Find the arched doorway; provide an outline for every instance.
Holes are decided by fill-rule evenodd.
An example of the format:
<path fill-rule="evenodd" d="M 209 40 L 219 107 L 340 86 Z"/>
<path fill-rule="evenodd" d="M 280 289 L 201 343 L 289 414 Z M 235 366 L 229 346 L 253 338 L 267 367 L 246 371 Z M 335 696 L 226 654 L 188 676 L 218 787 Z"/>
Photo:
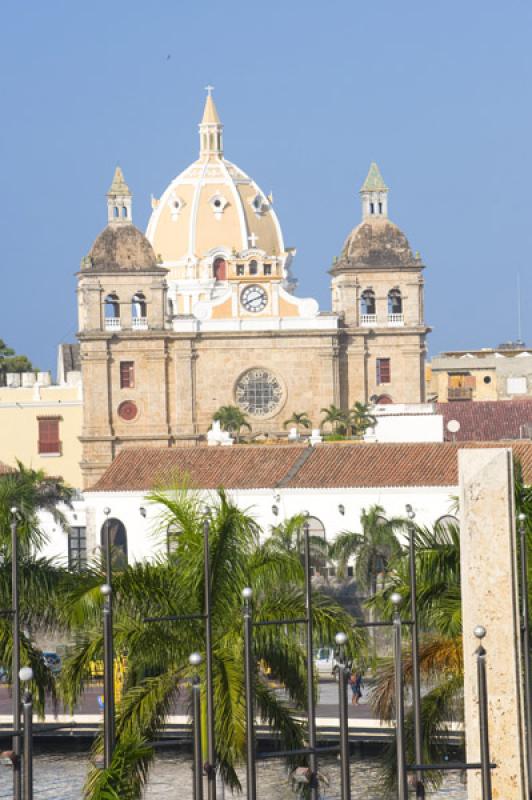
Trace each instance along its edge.
<path fill-rule="evenodd" d="M 127 532 L 125 526 L 122 521 L 116 518 L 109 518 L 102 526 L 100 536 L 100 540 L 102 551 L 105 552 L 106 534 L 107 530 L 110 538 L 111 558 L 112 568 L 116 570 L 122 570 L 126 568 L 128 563 L 128 553 Z"/>

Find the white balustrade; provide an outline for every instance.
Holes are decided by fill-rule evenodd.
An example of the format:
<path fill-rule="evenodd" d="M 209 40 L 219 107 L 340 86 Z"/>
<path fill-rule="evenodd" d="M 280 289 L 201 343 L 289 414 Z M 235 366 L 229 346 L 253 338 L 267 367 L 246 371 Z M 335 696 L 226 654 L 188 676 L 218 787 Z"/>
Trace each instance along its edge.
<path fill-rule="evenodd" d="M 109 317 L 105 319 L 105 330 L 121 330 L 121 321 L 119 317 Z"/>
<path fill-rule="evenodd" d="M 148 321 L 146 317 L 133 317 L 132 320 L 132 330 L 148 330 Z"/>
<path fill-rule="evenodd" d="M 404 315 L 401 313 L 395 313 L 393 314 L 388 314 L 388 326 L 404 326 Z"/>
<path fill-rule="evenodd" d="M 377 314 L 360 314 L 360 326 L 369 326 L 376 325 L 377 321 Z"/>

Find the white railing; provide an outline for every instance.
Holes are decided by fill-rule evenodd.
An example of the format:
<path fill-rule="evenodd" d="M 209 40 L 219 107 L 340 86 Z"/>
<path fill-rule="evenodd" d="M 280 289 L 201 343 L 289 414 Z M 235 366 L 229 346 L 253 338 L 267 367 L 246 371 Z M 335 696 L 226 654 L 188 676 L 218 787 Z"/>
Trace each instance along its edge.
<path fill-rule="evenodd" d="M 377 314 L 360 314 L 360 326 L 369 326 L 377 324 Z"/>
<path fill-rule="evenodd" d="M 147 317 L 133 317 L 132 320 L 132 330 L 148 330 L 148 324 Z"/>
<path fill-rule="evenodd" d="M 105 319 L 105 330 L 121 330 L 121 322 L 119 317 L 109 317 Z"/>
<path fill-rule="evenodd" d="M 404 315 L 401 313 L 396 313 L 392 314 L 388 314 L 388 325 L 393 326 L 400 326 L 404 325 Z"/>

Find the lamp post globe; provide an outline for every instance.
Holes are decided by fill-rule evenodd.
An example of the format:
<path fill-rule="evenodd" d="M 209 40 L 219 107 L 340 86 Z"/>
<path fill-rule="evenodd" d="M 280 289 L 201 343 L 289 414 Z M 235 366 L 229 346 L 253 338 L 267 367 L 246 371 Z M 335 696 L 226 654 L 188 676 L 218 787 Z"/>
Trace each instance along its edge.
<path fill-rule="evenodd" d="M 105 584 L 101 585 L 100 590 L 101 594 L 105 597 L 108 597 L 112 592 L 112 588 L 109 584 L 105 583 Z"/>
<path fill-rule="evenodd" d="M 189 661 L 190 665 L 196 667 L 200 665 L 202 661 L 202 657 L 200 653 L 196 652 L 193 652 L 189 657 Z"/>
<path fill-rule="evenodd" d="M 393 592 L 390 597 L 390 599 L 394 606 L 398 607 L 401 604 L 402 600 L 402 595 L 397 592 Z"/>
<path fill-rule="evenodd" d="M 343 632 L 338 632 L 335 636 L 335 641 L 337 645 L 342 646 L 346 643 L 347 639 L 347 635 Z"/>
<path fill-rule="evenodd" d="M 21 668 L 19 672 L 19 678 L 22 682 L 27 683 L 31 682 L 33 679 L 33 671 L 31 667 L 27 666 Z"/>
<path fill-rule="evenodd" d="M 245 587 L 242 591 L 242 596 L 245 601 L 247 601 L 251 599 L 253 594 L 253 590 L 249 587 Z"/>
<path fill-rule="evenodd" d="M 484 638 L 485 637 L 487 632 L 485 627 L 481 625 L 479 625 L 475 627 L 473 632 L 476 638 L 480 640 Z"/>

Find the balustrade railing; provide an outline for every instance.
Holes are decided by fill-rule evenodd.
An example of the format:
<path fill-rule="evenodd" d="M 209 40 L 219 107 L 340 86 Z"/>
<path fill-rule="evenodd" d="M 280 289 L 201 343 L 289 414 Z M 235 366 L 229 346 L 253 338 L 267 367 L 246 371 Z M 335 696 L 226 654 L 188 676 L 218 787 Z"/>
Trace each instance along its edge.
<path fill-rule="evenodd" d="M 109 317 L 105 319 L 105 330 L 121 330 L 121 321 L 119 317 Z"/>

